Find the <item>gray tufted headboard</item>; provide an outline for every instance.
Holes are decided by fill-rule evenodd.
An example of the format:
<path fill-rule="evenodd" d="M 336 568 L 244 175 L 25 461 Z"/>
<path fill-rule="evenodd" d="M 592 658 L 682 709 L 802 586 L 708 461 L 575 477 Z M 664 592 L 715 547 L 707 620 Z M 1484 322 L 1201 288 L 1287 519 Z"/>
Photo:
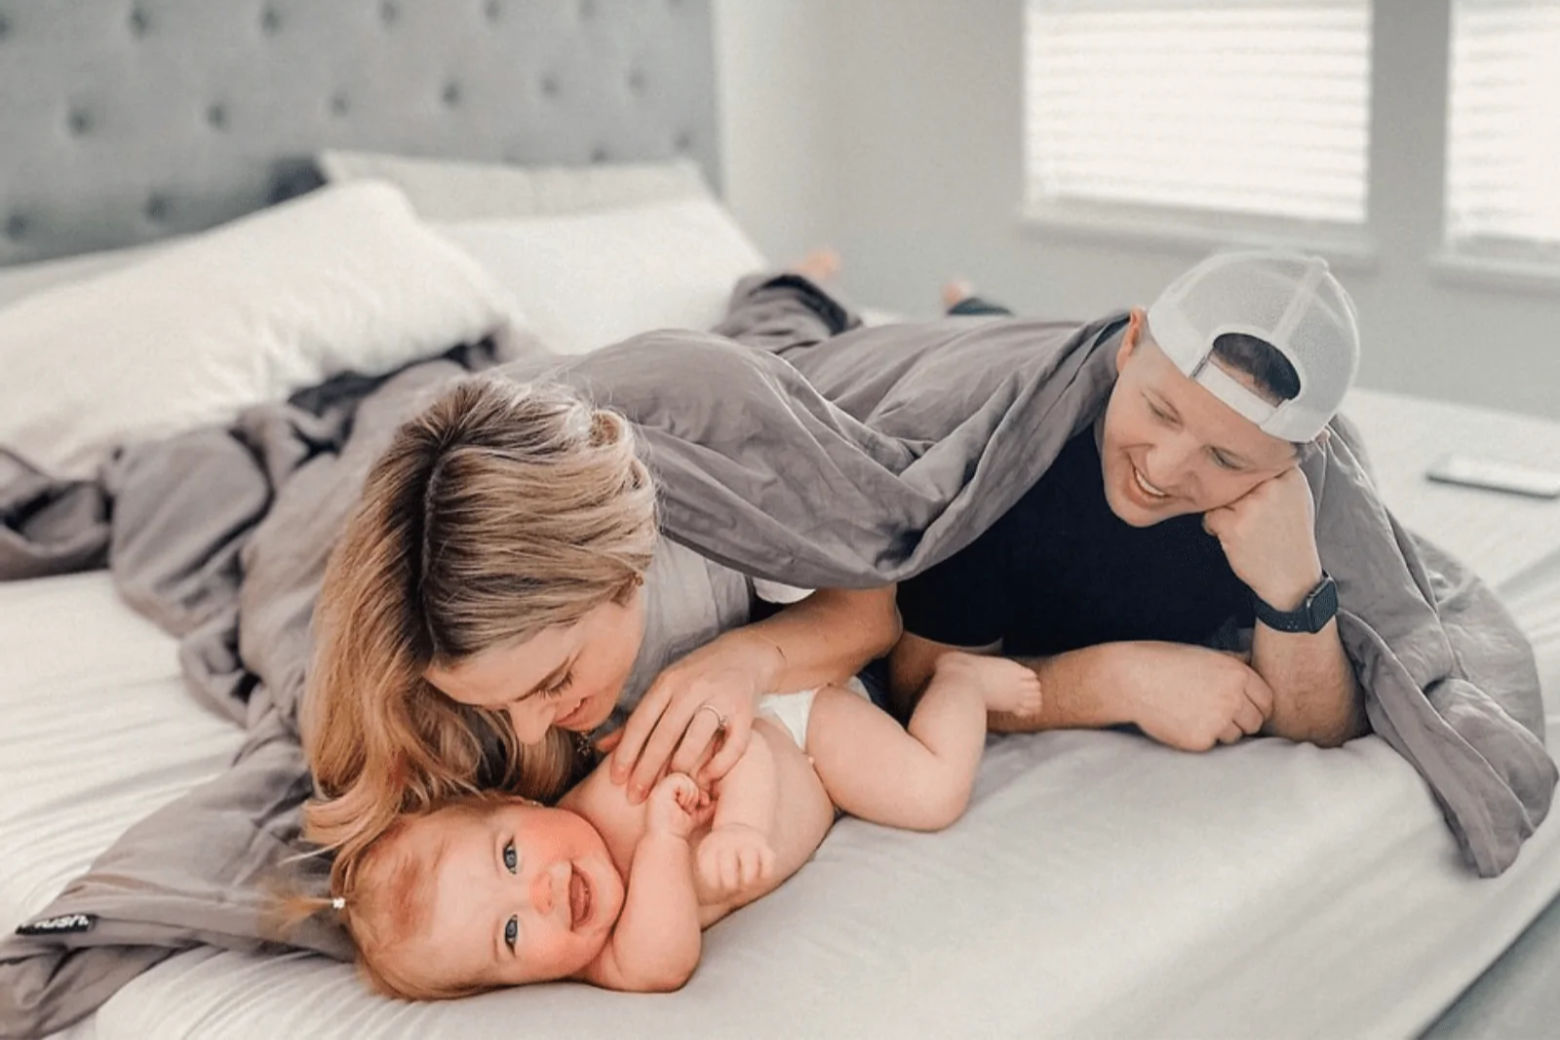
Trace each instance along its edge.
<path fill-rule="evenodd" d="M 715 93 L 709 0 L 0 0 L 0 265 L 131 244 L 210 226 L 314 185 L 308 157 L 323 146 L 534 163 L 570 163 L 692 155 L 716 183 Z"/>

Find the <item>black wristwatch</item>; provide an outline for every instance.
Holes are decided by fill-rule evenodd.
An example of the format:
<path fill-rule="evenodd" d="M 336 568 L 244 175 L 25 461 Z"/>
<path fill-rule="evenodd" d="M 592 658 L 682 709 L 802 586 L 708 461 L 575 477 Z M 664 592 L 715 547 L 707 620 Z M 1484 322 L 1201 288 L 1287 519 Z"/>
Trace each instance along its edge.
<path fill-rule="evenodd" d="M 1324 571 L 1321 581 L 1308 593 L 1299 607 L 1290 611 L 1281 611 L 1264 601 L 1259 595 L 1253 594 L 1254 611 L 1257 619 L 1273 630 L 1289 633 L 1317 633 L 1333 619 L 1338 609 L 1337 589 L 1334 580 Z"/>

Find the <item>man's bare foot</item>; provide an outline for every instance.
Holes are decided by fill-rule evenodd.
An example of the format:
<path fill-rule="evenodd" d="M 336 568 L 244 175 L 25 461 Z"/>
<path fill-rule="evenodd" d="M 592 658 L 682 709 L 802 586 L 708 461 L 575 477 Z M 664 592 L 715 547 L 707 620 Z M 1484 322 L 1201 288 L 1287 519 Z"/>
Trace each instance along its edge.
<path fill-rule="evenodd" d="M 842 263 L 839 254 L 831 247 L 826 246 L 813 250 L 799 262 L 791 266 L 792 271 L 820 284 L 830 281 L 838 272 Z"/>
<path fill-rule="evenodd" d="M 953 651 L 938 657 L 935 667 L 934 681 L 945 681 L 976 689 L 988 710 L 1023 717 L 1037 715 L 1043 705 L 1040 679 L 1030 668 L 1012 659 Z"/>
<path fill-rule="evenodd" d="M 945 309 L 950 309 L 975 295 L 974 288 L 968 280 L 961 278 L 955 278 L 945 283 L 941 290 L 941 298 Z"/>

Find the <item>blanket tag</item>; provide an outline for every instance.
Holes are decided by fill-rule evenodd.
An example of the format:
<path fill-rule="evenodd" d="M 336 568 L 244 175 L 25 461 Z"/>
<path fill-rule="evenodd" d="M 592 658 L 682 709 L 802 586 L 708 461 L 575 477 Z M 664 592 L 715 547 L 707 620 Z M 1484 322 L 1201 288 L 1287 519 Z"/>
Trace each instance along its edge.
<path fill-rule="evenodd" d="M 95 914 L 74 913 L 44 919 L 21 925 L 15 929 L 16 934 L 26 936 L 85 932 L 94 926 L 98 918 Z"/>

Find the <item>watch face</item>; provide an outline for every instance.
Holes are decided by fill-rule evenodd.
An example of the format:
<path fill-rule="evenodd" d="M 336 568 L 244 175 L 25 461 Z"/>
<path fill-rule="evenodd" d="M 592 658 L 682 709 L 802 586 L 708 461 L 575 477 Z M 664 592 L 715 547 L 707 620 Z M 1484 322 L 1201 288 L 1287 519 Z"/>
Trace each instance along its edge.
<path fill-rule="evenodd" d="M 1312 633 L 1319 632 L 1335 616 L 1338 606 L 1336 585 L 1332 578 L 1324 574 L 1322 582 L 1306 600 L 1306 612 L 1309 623 L 1309 629 Z"/>

